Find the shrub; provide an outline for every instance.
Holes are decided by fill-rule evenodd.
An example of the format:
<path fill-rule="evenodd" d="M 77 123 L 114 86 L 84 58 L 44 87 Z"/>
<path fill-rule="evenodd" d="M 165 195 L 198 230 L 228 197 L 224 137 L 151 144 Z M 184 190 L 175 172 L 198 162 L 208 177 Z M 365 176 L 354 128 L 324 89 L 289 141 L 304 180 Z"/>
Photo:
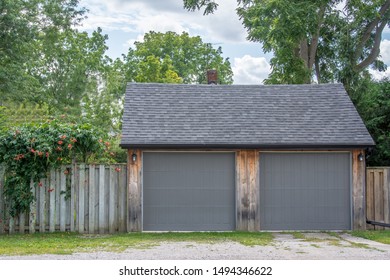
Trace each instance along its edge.
<path fill-rule="evenodd" d="M 4 191 L 5 201 L 9 209 L 11 217 L 30 210 L 30 205 L 34 198 L 31 189 L 31 180 L 34 187 L 38 186 L 40 180 L 47 177 L 48 172 L 52 169 L 71 162 L 80 161 L 86 163 L 95 158 L 101 157 L 109 151 L 110 145 L 105 134 L 95 129 L 89 124 L 68 124 L 58 120 L 54 120 L 39 124 L 24 124 L 19 127 L 7 130 L 0 135 L 0 161 L 5 167 L 5 178 Z"/>

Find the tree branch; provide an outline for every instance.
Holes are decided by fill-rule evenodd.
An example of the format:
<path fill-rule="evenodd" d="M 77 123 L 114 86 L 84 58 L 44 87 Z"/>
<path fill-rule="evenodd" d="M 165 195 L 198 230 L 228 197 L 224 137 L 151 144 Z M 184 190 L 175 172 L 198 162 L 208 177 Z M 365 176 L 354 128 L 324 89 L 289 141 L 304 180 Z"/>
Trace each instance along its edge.
<path fill-rule="evenodd" d="M 360 72 L 374 62 L 377 57 L 379 56 L 380 50 L 380 45 L 382 36 L 382 32 L 384 28 L 385 28 L 387 24 L 387 20 L 383 20 L 379 26 L 377 26 L 375 35 L 374 44 L 372 48 L 370 53 L 364 60 L 354 67 L 356 71 Z"/>
<path fill-rule="evenodd" d="M 386 12 L 390 9 L 390 0 L 387 0 L 381 7 L 380 11 L 379 9 L 378 17 L 376 17 L 373 21 L 369 23 L 364 33 L 361 38 L 361 39 L 357 46 L 355 53 L 355 59 L 357 60 L 360 55 L 362 54 L 364 47 L 364 46 L 371 37 L 371 35 L 372 31 L 376 28 L 381 19 L 385 16 Z"/>

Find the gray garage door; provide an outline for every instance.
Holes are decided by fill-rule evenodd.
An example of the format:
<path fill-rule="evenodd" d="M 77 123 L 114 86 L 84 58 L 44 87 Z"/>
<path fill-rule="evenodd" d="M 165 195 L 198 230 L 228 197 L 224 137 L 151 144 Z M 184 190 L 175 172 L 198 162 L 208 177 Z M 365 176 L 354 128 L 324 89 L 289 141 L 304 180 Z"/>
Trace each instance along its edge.
<path fill-rule="evenodd" d="M 262 230 L 338 230 L 351 229 L 351 205 L 350 180 L 351 175 L 350 166 L 350 153 L 260 153 L 260 225 Z"/>
<path fill-rule="evenodd" d="M 234 153 L 168 153 L 146 152 L 143 155 L 143 230 L 148 231 L 222 231 L 235 229 L 235 202 L 234 179 Z"/>

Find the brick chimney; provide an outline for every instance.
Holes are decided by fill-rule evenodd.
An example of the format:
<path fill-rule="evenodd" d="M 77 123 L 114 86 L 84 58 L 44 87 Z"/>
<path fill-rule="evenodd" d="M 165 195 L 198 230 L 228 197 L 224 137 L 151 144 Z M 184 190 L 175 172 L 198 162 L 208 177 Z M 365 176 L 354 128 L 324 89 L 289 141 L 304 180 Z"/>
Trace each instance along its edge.
<path fill-rule="evenodd" d="M 217 84 L 218 80 L 218 75 L 217 70 L 208 70 L 207 73 L 207 80 L 208 84 Z"/>

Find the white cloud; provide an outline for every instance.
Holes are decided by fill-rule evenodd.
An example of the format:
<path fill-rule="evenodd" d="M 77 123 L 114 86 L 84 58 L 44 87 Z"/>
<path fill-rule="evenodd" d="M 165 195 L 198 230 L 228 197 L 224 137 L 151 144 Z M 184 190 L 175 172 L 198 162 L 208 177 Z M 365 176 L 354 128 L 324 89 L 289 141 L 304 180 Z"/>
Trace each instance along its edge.
<path fill-rule="evenodd" d="M 189 32 L 189 28 L 185 26 L 186 25 L 181 22 L 176 20 L 172 20 L 172 17 L 166 14 L 158 14 L 160 15 L 146 16 L 144 17 L 148 19 L 146 20 L 140 20 L 136 22 L 138 31 L 143 32 L 141 33 L 146 33 L 150 31 L 163 32 L 172 31 L 177 33 L 181 33 L 184 31 Z"/>
<path fill-rule="evenodd" d="M 83 23 L 82 29 L 87 30 L 91 30 L 100 27 L 104 30 L 120 30 L 126 32 L 136 32 L 145 33 L 151 30 L 159 32 L 173 31 L 179 33 L 186 31 L 192 36 L 200 35 L 205 42 L 215 42 L 217 41 L 245 43 L 246 32 L 239 19 L 236 13 L 237 4 L 236 0 L 229 0 L 221 1 L 217 11 L 213 14 L 204 17 L 202 11 L 190 12 L 184 9 L 182 0 L 155 1 L 149 0 L 144 1 L 138 0 L 113 0 L 109 1 L 95 0 L 86 0 L 81 3 L 89 9 L 88 17 Z"/>
<path fill-rule="evenodd" d="M 389 68 L 384 72 L 380 72 L 376 70 L 369 69 L 369 71 L 373 78 L 377 80 L 380 80 L 387 77 L 388 78 L 390 78 L 390 68 Z"/>
<path fill-rule="evenodd" d="M 389 40 L 386 39 L 381 42 L 380 51 L 381 59 L 388 67 L 388 69 L 384 72 L 380 72 L 376 70 L 370 69 L 369 70 L 370 74 L 372 75 L 374 79 L 379 80 L 380 80 L 387 77 L 388 78 L 390 78 L 390 40 Z"/>
<path fill-rule="evenodd" d="M 253 57 L 249 55 L 245 55 L 241 58 L 234 58 L 234 63 L 232 68 L 234 75 L 234 84 L 262 84 L 263 80 L 267 78 L 270 72 L 270 66 L 265 57 Z"/>
<path fill-rule="evenodd" d="M 381 48 L 380 54 L 381 52 L 381 57 L 385 64 L 388 64 L 386 65 L 390 66 L 390 40 L 383 40 L 381 43 L 380 50 Z"/>

